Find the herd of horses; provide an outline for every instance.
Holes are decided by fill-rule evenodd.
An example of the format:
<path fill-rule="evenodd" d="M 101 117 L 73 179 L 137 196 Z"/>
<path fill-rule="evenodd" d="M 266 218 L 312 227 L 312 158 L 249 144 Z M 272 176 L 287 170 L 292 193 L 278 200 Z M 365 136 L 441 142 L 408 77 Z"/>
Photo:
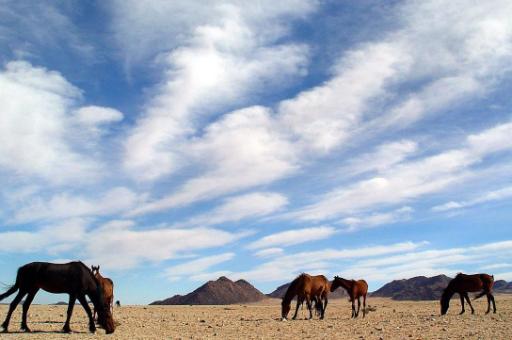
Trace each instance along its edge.
<path fill-rule="evenodd" d="M 42 262 L 33 262 L 19 268 L 17 274 L 15 283 L 4 293 L 0 295 L 0 301 L 13 294 L 18 292 L 9 307 L 5 321 L 1 325 L 3 332 L 7 332 L 11 316 L 19 303 L 25 298 L 23 303 L 21 329 L 26 332 L 30 332 L 27 322 L 27 314 L 30 306 L 36 294 L 40 289 L 55 294 L 65 293 L 69 295 L 69 300 L 66 320 L 63 328 L 64 332 L 71 333 L 70 321 L 77 298 L 84 309 L 89 319 L 89 329 L 93 334 L 96 330 L 95 321 L 97 313 L 97 322 L 109 335 L 115 331 L 115 324 L 113 318 L 113 299 L 114 285 L 111 279 L 102 276 L 99 271 L 99 266 L 88 267 L 81 262 L 72 262 L 65 264 L 57 264 Z M 336 275 L 331 283 L 324 275 L 313 276 L 303 273 L 293 280 L 288 287 L 281 304 L 281 320 L 286 321 L 290 311 L 292 299 L 296 298 L 297 302 L 293 319 L 297 318 L 299 308 L 306 302 L 309 313 L 309 319 L 313 319 L 313 308 L 317 311 L 320 319 L 324 319 L 328 301 L 328 294 L 341 287 L 347 291 L 352 307 L 352 318 L 357 318 L 361 308 L 361 297 L 363 301 L 363 318 L 366 314 L 366 300 L 368 292 L 368 283 L 364 280 L 347 280 Z M 486 314 L 490 312 L 492 303 L 494 313 L 496 313 L 496 305 L 492 290 L 494 283 L 494 276 L 486 274 L 479 274 L 469 275 L 458 273 L 454 279 L 450 281 L 443 293 L 440 300 L 442 316 L 447 313 L 450 300 L 454 294 L 459 294 L 462 308 L 460 314 L 465 313 L 464 300 L 468 303 L 473 314 L 475 312 L 467 293 L 478 292 L 475 300 L 486 295 L 488 306 Z M 94 313 L 90 309 L 87 298 L 93 303 Z M 120 302 L 116 300 L 116 305 L 120 307 Z M 358 304 L 357 310 L 355 304 L 356 299 Z"/>
<path fill-rule="evenodd" d="M 313 276 L 303 273 L 294 280 L 290 284 L 282 300 L 281 320 L 286 321 L 290 310 L 292 301 L 296 296 L 297 300 L 295 315 L 291 318 L 296 320 L 299 308 L 305 301 L 309 312 L 309 319 L 313 319 L 313 302 L 321 320 L 324 319 L 326 309 L 328 302 L 328 294 L 335 291 L 338 287 L 342 287 L 348 293 L 349 299 L 352 305 L 352 318 L 358 317 L 361 306 L 361 297 L 363 300 L 363 317 L 365 317 L 366 311 L 366 301 L 368 290 L 368 286 L 366 280 L 349 280 L 336 276 L 331 283 L 324 275 Z M 473 292 L 480 293 L 473 299 L 477 299 L 485 295 L 487 298 L 488 306 L 486 314 L 490 312 L 492 302 L 494 314 L 496 311 L 496 305 L 492 290 L 494 283 L 494 276 L 486 274 L 479 274 L 467 275 L 459 272 L 455 278 L 451 280 L 443 292 L 440 300 L 441 308 L 441 315 L 447 314 L 450 300 L 454 294 L 459 293 L 462 309 L 459 314 L 465 313 L 464 300 L 469 304 L 472 314 L 474 314 L 474 309 L 471 304 L 468 293 Z M 358 303 L 357 311 L 355 305 L 356 298 Z"/>

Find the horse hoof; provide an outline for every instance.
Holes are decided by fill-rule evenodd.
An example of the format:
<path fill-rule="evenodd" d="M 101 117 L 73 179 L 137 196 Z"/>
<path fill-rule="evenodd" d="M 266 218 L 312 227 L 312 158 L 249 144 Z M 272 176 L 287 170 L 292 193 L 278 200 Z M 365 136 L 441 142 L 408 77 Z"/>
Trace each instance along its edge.
<path fill-rule="evenodd" d="M 282 318 L 281 321 L 283 322 L 288 320 L 286 318 Z"/>
<path fill-rule="evenodd" d="M 23 332 L 31 333 L 31 330 L 27 327 L 22 327 L 21 330 L 25 331 Z"/>
<path fill-rule="evenodd" d="M 63 328 L 63 333 L 69 333 L 67 334 L 72 333 L 71 329 L 69 328 Z"/>

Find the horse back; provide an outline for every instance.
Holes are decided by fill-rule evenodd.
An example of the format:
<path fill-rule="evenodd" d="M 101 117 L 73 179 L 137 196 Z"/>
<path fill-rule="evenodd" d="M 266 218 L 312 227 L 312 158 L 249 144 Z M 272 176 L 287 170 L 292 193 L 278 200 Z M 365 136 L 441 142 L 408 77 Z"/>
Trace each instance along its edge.
<path fill-rule="evenodd" d="M 357 281 L 356 280 L 356 284 L 359 294 L 364 295 L 366 295 L 368 291 L 368 285 L 366 281 L 362 279 Z"/>
<path fill-rule="evenodd" d="M 487 274 L 464 274 L 460 273 L 450 282 L 449 286 L 451 286 L 452 290 L 456 292 L 477 292 L 482 290 L 489 291 L 492 289 L 493 284 L 494 280 L 493 277 Z"/>
<path fill-rule="evenodd" d="M 33 262 L 20 267 L 18 272 L 18 276 L 20 280 L 20 284 L 26 288 L 39 288 L 52 293 L 66 293 L 94 289 L 94 282 L 92 274 L 84 264 L 80 262 L 72 262 L 64 264 L 57 264 L 45 262 Z"/>
<path fill-rule="evenodd" d="M 328 290 L 329 280 L 323 275 L 318 275 L 316 276 L 311 276 L 311 283 L 310 294 L 313 296 L 319 296 L 328 293 L 329 289 Z"/>

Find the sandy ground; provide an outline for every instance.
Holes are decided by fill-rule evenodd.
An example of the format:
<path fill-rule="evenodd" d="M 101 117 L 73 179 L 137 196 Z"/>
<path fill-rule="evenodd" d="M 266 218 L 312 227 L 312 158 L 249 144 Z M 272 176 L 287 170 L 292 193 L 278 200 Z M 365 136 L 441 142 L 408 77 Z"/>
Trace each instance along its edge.
<path fill-rule="evenodd" d="M 115 309 L 114 317 L 119 325 L 114 334 L 107 336 L 100 328 L 95 335 L 88 333 L 86 315 L 80 305 L 76 305 L 71 327 L 75 333 L 70 335 L 59 333 L 65 318 L 65 306 L 33 305 L 29 313 L 29 327 L 33 328 L 31 334 L 19 333 L 21 305 L 13 315 L 9 334 L 0 334 L 0 339 L 64 339 L 87 338 L 132 339 L 200 339 L 208 338 L 229 339 L 359 339 L 512 339 L 512 295 L 496 296 L 498 313 L 485 315 L 486 305 L 485 298 L 474 302 L 475 316 L 468 313 L 459 317 L 460 305 L 457 299 L 452 301 L 448 315 L 440 317 L 438 302 L 399 302 L 381 298 L 369 298 L 369 305 L 376 310 L 368 313 L 366 318 L 350 320 L 350 304 L 345 300 L 332 300 L 328 306 L 325 320 L 304 320 L 306 309 L 302 311 L 300 320 L 284 322 L 279 321 L 280 307 L 278 300 L 270 300 L 251 305 L 209 306 L 125 306 Z M 8 307 L 3 304 L 0 308 L 0 320 L 4 318 Z"/>

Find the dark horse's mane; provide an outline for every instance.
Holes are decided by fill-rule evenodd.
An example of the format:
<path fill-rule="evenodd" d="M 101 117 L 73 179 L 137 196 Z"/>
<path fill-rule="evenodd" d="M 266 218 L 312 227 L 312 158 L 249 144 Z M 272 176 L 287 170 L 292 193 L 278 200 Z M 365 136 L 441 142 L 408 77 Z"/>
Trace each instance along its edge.
<path fill-rule="evenodd" d="M 294 279 L 290 284 L 282 300 L 284 304 L 285 303 L 289 303 L 293 299 L 296 294 L 296 288 L 302 278 L 307 274 L 304 273 L 302 273 Z"/>

